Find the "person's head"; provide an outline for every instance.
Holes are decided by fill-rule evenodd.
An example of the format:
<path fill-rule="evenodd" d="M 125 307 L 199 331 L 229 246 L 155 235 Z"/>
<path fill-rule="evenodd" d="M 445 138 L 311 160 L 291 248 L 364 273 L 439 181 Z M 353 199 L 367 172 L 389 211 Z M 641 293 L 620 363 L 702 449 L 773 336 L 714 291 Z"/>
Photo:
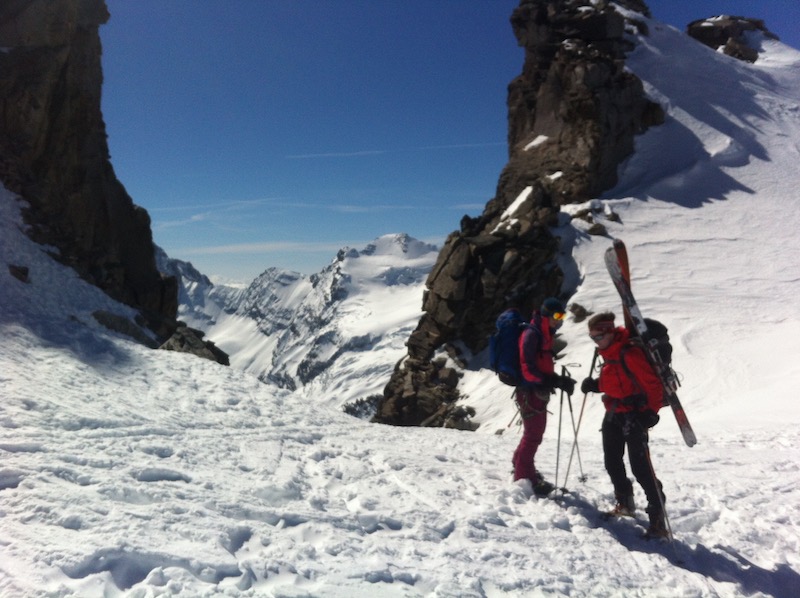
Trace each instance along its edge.
<path fill-rule="evenodd" d="M 614 338 L 616 327 L 614 321 L 616 316 L 611 312 L 604 312 L 593 315 L 588 321 L 589 336 L 597 345 L 599 349 L 605 349 L 611 344 Z"/>
<path fill-rule="evenodd" d="M 551 328 L 556 329 L 560 328 L 563 323 L 566 316 L 566 306 L 562 301 L 554 297 L 551 297 L 544 300 L 540 309 L 540 313 L 543 317 L 547 317 Z"/>

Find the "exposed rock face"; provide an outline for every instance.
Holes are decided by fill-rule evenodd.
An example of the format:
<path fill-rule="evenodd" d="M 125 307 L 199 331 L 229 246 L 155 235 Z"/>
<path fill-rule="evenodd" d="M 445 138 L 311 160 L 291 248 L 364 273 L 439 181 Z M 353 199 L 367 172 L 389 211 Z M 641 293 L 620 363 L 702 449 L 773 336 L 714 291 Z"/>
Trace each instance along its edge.
<path fill-rule="evenodd" d="M 525 60 L 522 74 L 509 85 L 509 145 L 510 161 L 505 173 L 546 182 L 548 193 L 557 204 L 582 201 L 594 197 L 617 183 L 617 165 L 633 151 L 633 137 L 650 125 L 663 123 L 663 110 L 643 97 L 641 81 L 623 68 L 625 53 L 633 48 L 624 38 L 626 22 L 618 12 L 600 2 L 595 10 L 586 9 L 589 2 L 577 1 L 523 1 L 510 20 L 520 45 L 525 48 Z"/>
<path fill-rule="evenodd" d="M 177 285 L 174 278 L 162 278 L 156 268 L 149 216 L 145 210 L 134 205 L 111 167 L 100 103 L 102 78 L 99 26 L 110 18 L 104 0 L 4 0 L 0 5 L 0 177 L 6 186 L 31 204 L 25 218 L 32 227 L 29 235 L 38 242 L 58 248 L 58 258 L 113 297 L 142 311 L 152 329 L 165 339 L 174 331 L 177 306 Z"/>
<path fill-rule="evenodd" d="M 397 367 L 385 390 L 375 421 L 398 425 L 418 425 L 442 421 L 443 406 L 453 408 L 459 396 L 457 387 L 442 382 L 443 360 L 435 356 L 442 349 L 457 360 L 459 344 L 474 354 L 485 348 L 497 317 L 511 294 L 524 294 L 529 312 L 547 296 L 561 294 L 562 274 L 554 261 L 559 242 L 548 229 L 558 222 L 560 204 L 582 202 L 615 185 L 617 165 L 633 151 L 633 137 L 651 125 L 663 122 L 663 110 L 645 98 L 641 81 L 623 68 L 625 52 L 633 47 L 624 37 L 627 22 L 607 3 L 584 0 L 523 0 L 510 18 L 513 30 L 525 53 L 524 72 L 509 85 L 509 161 L 500 176 L 495 198 L 488 202 L 480 218 L 463 217 L 460 231 L 450 234 L 426 283 L 428 288 L 423 304 L 425 313 L 408 342 L 408 355 Z M 644 3 L 632 1 L 620 3 L 647 15 Z"/>
<path fill-rule="evenodd" d="M 715 17 L 693 21 L 687 27 L 688 35 L 715 50 L 720 50 L 727 55 L 745 61 L 755 63 L 759 54 L 758 48 L 752 46 L 747 38 L 747 33 L 761 31 L 766 37 L 778 40 L 778 36 L 769 31 L 762 20 L 735 16 L 722 15 Z"/>
<path fill-rule="evenodd" d="M 204 334 L 202 331 L 183 325 L 179 325 L 173 334 L 160 348 L 166 350 L 190 353 L 200 357 L 214 361 L 222 365 L 230 366 L 229 356 L 212 342 L 203 340 Z"/>

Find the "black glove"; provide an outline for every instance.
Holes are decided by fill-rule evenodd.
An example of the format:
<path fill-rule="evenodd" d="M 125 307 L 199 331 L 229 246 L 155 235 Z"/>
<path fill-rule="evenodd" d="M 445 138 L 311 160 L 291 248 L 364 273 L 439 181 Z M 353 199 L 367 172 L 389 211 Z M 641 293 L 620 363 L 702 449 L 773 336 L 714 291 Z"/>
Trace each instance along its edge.
<path fill-rule="evenodd" d="M 647 409 L 636 414 L 641 425 L 645 428 L 651 428 L 655 426 L 660 420 L 660 416 L 653 410 Z"/>
<path fill-rule="evenodd" d="M 590 392 L 595 393 L 600 392 L 599 385 L 599 380 L 589 377 L 587 377 L 582 381 L 580 389 L 582 393 L 586 394 Z"/>
<path fill-rule="evenodd" d="M 643 394 L 636 394 L 625 397 L 621 401 L 621 403 L 626 406 L 632 408 L 636 410 L 641 410 L 647 408 L 647 397 Z"/>
<path fill-rule="evenodd" d="M 568 376 L 564 376 L 555 374 L 551 374 L 546 378 L 545 382 L 553 388 L 556 389 L 561 389 L 569 395 L 573 394 L 576 384 L 575 380 Z"/>

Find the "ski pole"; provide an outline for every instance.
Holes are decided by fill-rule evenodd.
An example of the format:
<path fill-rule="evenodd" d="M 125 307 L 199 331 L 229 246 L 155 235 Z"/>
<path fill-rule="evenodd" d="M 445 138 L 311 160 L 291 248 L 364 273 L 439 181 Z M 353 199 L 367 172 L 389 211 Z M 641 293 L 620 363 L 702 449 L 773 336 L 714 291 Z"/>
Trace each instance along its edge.
<path fill-rule="evenodd" d="M 662 487 L 656 476 L 650 455 L 648 439 L 648 432 L 644 429 L 642 437 L 645 455 L 653 482 L 655 488 L 657 493 L 660 507 L 665 520 L 670 541 L 673 546 L 673 550 L 675 550 L 674 543 L 674 538 L 669 518 L 665 506 L 664 498 L 662 492 Z M 676 558 L 679 558 L 677 552 L 676 553 Z"/>
<path fill-rule="evenodd" d="M 572 427 L 574 436 L 573 449 L 577 449 L 578 460 L 581 472 L 581 480 L 585 479 L 585 474 L 583 472 L 579 448 L 577 444 L 577 433 L 573 409 L 572 410 L 571 396 L 567 395 L 567 399 L 570 412 Z M 562 490 L 566 492 L 566 488 L 569 472 L 569 467 L 564 479 L 564 485 Z M 562 376 L 570 376 L 570 374 L 566 367 L 567 366 L 562 366 Z M 569 364 L 579 367 L 580 364 Z M 562 402 L 563 400 L 563 392 L 562 394 Z M 569 464 L 571 466 L 571 458 Z"/>
<path fill-rule="evenodd" d="M 556 464 L 555 481 L 556 487 L 558 484 L 559 465 L 560 453 L 561 429 L 562 420 L 563 404 L 564 390 L 561 388 L 560 397 L 559 420 L 558 426 L 557 445 L 557 455 Z M 562 487 L 562 492 L 566 491 L 566 487 Z"/>
<path fill-rule="evenodd" d="M 579 478 L 580 481 L 585 481 L 586 477 L 583 470 L 581 457 L 579 447 L 577 440 L 577 436 L 578 434 L 577 430 L 570 396 L 567 397 L 570 413 L 574 437 L 573 445 L 575 449 L 577 455 L 579 467 L 581 474 Z M 569 470 L 568 468 L 567 472 L 567 476 L 565 476 L 565 486 L 568 478 Z"/>
<path fill-rule="evenodd" d="M 516 396 L 517 390 L 516 388 L 513 389 L 511 397 L 514 401 L 516 406 L 516 411 L 514 415 L 508 424 L 506 429 L 510 428 L 512 425 L 520 415 L 520 409 L 518 404 L 516 400 Z M 499 432 L 502 433 L 502 430 Z"/>
<path fill-rule="evenodd" d="M 517 408 L 517 410 L 512 418 L 509 422 L 507 426 L 507 429 L 511 427 L 514 422 L 516 421 L 520 414 L 519 410 Z"/>
<path fill-rule="evenodd" d="M 581 424 L 587 399 L 588 393 L 584 393 L 582 404 L 578 420 L 577 427 L 575 428 L 574 439 L 567 470 L 567 479 L 570 471 L 573 456 L 578 448 L 577 439 Z M 593 374 L 596 364 L 598 356 L 598 352 L 596 348 L 595 349 L 590 367 L 589 376 Z M 582 477 L 581 482 L 586 482 L 586 476 L 582 473 Z M 566 479 L 565 484 L 566 486 Z"/>
<path fill-rule="evenodd" d="M 675 544 L 670 520 L 666 510 L 664 498 L 662 492 L 662 486 L 657 479 L 652 462 L 649 449 L 648 432 L 645 430 L 642 437 L 644 446 L 645 455 L 653 481 L 657 493 L 662 514 L 663 514 L 669 537 L 670 544 L 675 555 L 676 560 L 679 564 L 684 563 L 678 554 Z"/>

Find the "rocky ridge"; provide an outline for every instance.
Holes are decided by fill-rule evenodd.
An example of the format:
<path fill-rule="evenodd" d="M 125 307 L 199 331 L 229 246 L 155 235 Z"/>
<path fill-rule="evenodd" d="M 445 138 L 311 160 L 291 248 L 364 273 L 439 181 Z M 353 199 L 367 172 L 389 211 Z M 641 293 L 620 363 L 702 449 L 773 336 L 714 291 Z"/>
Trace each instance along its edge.
<path fill-rule="evenodd" d="M 191 352 L 226 364 L 228 358 L 203 338 L 202 332 L 179 325 L 176 315 L 178 305 L 177 280 L 174 276 L 162 276 L 157 268 L 149 216 L 143 208 L 136 206 L 115 174 L 111 164 L 101 108 L 102 73 L 99 28 L 110 16 L 104 0 L 4 0 L 0 7 L 0 181 L 24 202 L 28 236 L 38 243 L 51 247 L 55 257 L 113 298 L 139 310 L 135 321 L 121 321 L 106 314 L 95 314 L 99 322 L 144 344 Z M 26 268 L 25 264 L 14 264 L 15 269 Z"/>
<path fill-rule="evenodd" d="M 767 29 L 763 20 L 748 18 L 739 16 L 721 15 L 719 16 L 693 21 L 687 27 L 687 34 L 707 46 L 737 59 L 753 63 L 757 61 L 759 54 L 759 47 L 751 41 L 750 33 L 760 33 L 770 39 L 779 40 L 778 36 Z"/>
<path fill-rule="evenodd" d="M 560 205 L 586 201 L 616 184 L 616 168 L 633 150 L 634 136 L 663 121 L 663 110 L 645 97 L 641 81 L 624 68 L 625 54 L 634 47 L 626 32 L 643 30 L 644 21 L 625 17 L 611 3 L 576 0 L 523 0 L 511 16 L 512 29 L 526 56 L 522 72 L 508 87 L 509 161 L 500 175 L 496 194 L 478 218 L 463 217 L 460 230 L 450 234 L 427 281 L 423 316 L 408 341 L 408 356 L 399 364 L 384 391 L 384 398 L 373 421 L 397 425 L 459 425 L 456 403 L 459 390 L 442 384 L 440 372 L 450 358 L 462 366 L 485 347 L 496 318 L 512 294 L 524 295 L 529 312 L 548 295 L 566 295 L 570 290 L 561 288 L 563 276 L 555 260 L 559 242 L 549 229 L 558 223 Z M 634 14 L 649 15 L 647 8 L 641 1 L 618 2 Z"/>
<path fill-rule="evenodd" d="M 149 215 L 133 203 L 111 167 L 100 103 L 102 79 L 99 27 L 110 18 L 104 0 L 5 0 L 0 6 L 0 128 L 0 178 L 5 186 L 27 202 L 26 218 L 32 240 L 56 248 L 57 258 L 114 298 L 141 310 L 140 324 L 152 329 L 162 338 L 168 338 L 176 326 L 177 290 L 175 278 L 163 278 L 156 269 Z"/>

